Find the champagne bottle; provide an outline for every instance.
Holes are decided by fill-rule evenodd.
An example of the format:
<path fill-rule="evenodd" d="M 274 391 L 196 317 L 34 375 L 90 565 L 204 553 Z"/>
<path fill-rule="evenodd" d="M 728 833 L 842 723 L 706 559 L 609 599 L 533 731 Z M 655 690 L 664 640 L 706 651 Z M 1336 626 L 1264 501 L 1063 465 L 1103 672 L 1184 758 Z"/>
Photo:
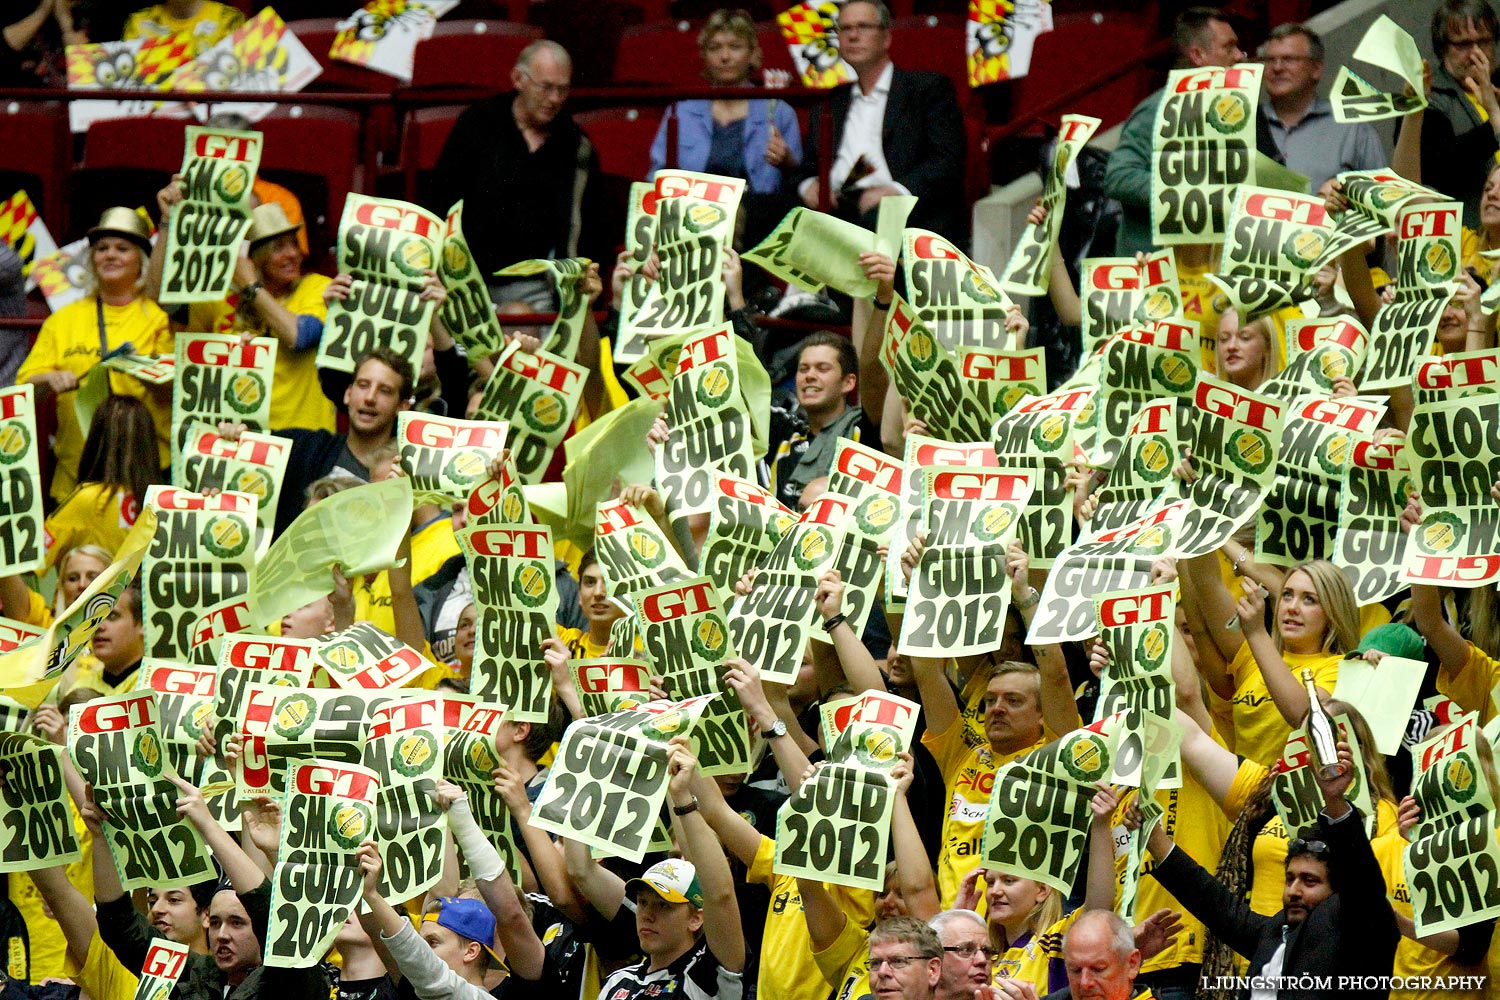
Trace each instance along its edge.
<path fill-rule="evenodd" d="M 1304 667 L 1302 671 L 1302 680 L 1308 696 L 1310 709 L 1306 727 L 1306 737 L 1311 747 L 1315 765 L 1320 778 L 1329 779 L 1343 775 L 1343 764 L 1338 760 L 1336 726 L 1323 707 L 1311 670 Z"/>

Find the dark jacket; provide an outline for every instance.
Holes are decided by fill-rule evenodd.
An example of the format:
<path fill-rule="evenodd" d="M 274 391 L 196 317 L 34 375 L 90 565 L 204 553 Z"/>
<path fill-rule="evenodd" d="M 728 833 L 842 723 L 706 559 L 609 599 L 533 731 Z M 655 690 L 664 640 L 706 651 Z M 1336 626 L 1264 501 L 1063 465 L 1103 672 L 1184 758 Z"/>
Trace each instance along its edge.
<path fill-rule="evenodd" d="M 1281 1000 L 1319 1000 L 1353 996 L 1372 999 L 1388 997 L 1388 988 L 1355 991 L 1337 989 L 1338 976 L 1390 977 L 1399 936 L 1395 915 L 1386 898 L 1383 873 L 1373 853 L 1357 810 L 1352 810 L 1336 823 L 1320 815 L 1321 836 L 1332 854 L 1332 877 L 1338 890 L 1308 913 L 1304 920 L 1287 932 L 1282 977 L 1333 976 L 1330 989 L 1281 989 Z M 1151 874 L 1196 917 L 1235 951 L 1250 960 L 1249 976 L 1257 976 L 1282 942 L 1287 922 L 1284 910 L 1271 917 L 1255 914 L 1244 899 L 1238 898 L 1184 852 L 1176 848 L 1156 864 Z"/>
<path fill-rule="evenodd" d="M 968 228 L 964 215 L 966 208 L 963 187 L 965 156 L 965 131 L 952 82 L 943 74 L 895 68 L 883 120 L 882 147 L 892 178 L 920 199 L 909 218 L 908 226 L 932 230 L 954 241 L 961 241 Z M 828 106 L 818 105 L 812 110 L 801 175 L 802 179 L 819 176 L 819 162 L 825 156 L 836 159 L 856 82 L 833 90 Z M 824 113 L 832 113 L 832 154 L 819 148 L 821 123 Z M 854 216 L 858 206 L 842 206 L 841 214 L 873 230 L 874 216 L 863 219 Z M 831 177 L 830 182 L 836 187 L 842 179 Z"/>
<path fill-rule="evenodd" d="M 128 893 L 112 901 L 95 903 L 100 938 L 127 970 L 138 974 L 143 967 L 152 940 L 162 935 L 152 929 L 146 919 L 134 905 Z M 189 953 L 182 973 L 171 995 L 176 1000 L 222 1000 L 224 977 L 210 955 Z"/>
<path fill-rule="evenodd" d="M 1494 155 L 1500 147 L 1494 132 L 1495 123 L 1482 121 L 1474 105 L 1467 97 L 1463 85 L 1444 69 L 1439 59 L 1432 67 L 1432 89 L 1427 110 L 1423 118 L 1420 149 L 1422 183 L 1464 204 L 1463 224 L 1473 229 L 1479 226 L 1479 203 Z"/>

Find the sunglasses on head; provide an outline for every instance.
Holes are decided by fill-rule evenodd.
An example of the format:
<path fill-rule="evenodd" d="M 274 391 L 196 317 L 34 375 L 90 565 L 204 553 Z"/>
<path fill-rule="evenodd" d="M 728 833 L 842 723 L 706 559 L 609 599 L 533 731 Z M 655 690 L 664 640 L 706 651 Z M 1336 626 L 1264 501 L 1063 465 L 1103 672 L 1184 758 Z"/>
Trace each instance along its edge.
<path fill-rule="evenodd" d="M 1288 859 L 1302 855 L 1310 855 L 1319 860 L 1327 861 L 1331 855 L 1330 849 L 1324 841 L 1313 839 L 1306 839 L 1298 837 L 1289 842 L 1287 855 Z"/>

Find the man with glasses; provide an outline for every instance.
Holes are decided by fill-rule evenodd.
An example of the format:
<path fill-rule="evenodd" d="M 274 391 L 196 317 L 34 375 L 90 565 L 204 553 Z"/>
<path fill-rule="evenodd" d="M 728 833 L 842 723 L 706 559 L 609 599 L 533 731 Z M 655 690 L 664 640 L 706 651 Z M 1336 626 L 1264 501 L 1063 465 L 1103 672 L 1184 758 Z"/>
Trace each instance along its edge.
<path fill-rule="evenodd" d="M 1500 24 L 1488 0 L 1444 0 L 1432 14 L 1431 42 L 1439 64 L 1433 68 L 1428 108 L 1421 118 L 1421 181 L 1464 204 L 1464 225 L 1479 228 L 1479 204 L 1489 169 L 1500 146 L 1500 105 L 1492 79 Z"/>
<path fill-rule="evenodd" d="M 1368 123 L 1342 123 L 1335 121 L 1330 102 L 1316 95 L 1324 71 L 1324 47 L 1319 35 L 1301 24 L 1287 23 L 1273 28 L 1259 54 L 1264 67 L 1261 109 L 1267 119 L 1271 133 L 1289 168 L 1307 177 L 1311 192 L 1317 192 L 1327 180 L 1344 171 L 1377 169 L 1388 165 L 1388 158 L 1374 129 Z"/>
<path fill-rule="evenodd" d="M 940 912 L 929 921 L 929 926 L 937 933 L 942 949 L 941 971 L 934 995 L 935 1000 L 973 1000 L 976 990 L 990 984 L 993 961 L 998 952 L 990 943 L 986 921 L 975 910 L 951 909 Z"/>
<path fill-rule="evenodd" d="M 898 916 L 881 922 L 871 931 L 869 939 L 869 982 L 871 995 L 882 1000 L 934 1000 L 944 961 L 944 954 L 938 935 L 931 927 L 912 917 Z"/>
<path fill-rule="evenodd" d="M 563 110 L 571 88 L 572 63 L 568 52 L 556 42 L 540 39 L 524 48 L 510 76 L 515 90 L 473 105 L 458 118 L 442 152 L 423 202 L 442 216 L 460 199 L 464 200 L 463 231 L 481 272 L 488 275 L 519 260 L 585 256 L 603 260 L 602 250 L 589 243 L 598 214 L 598 157 L 588 137 Z M 497 306 L 518 300 L 541 312 L 554 307 L 551 278 L 545 277 L 492 285 L 491 293 Z"/>
<path fill-rule="evenodd" d="M 962 118 L 951 81 L 941 74 L 897 69 L 890 60 L 890 10 L 879 0 L 850 0 L 838 13 L 839 54 L 857 74 L 856 82 L 833 91 L 828 110 L 819 104 L 812 113 L 798 193 L 807 207 L 819 206 L 820 162 L 830 154 L 819 146 L 821 116 L 832 113 L 833 158 L 828 179 L 834 214 L 874 230 L 879 201 L 890 194 L 916 195 L 919 199 L 907 225 L 933 230 L 955 241 L 966 233 L 962 187 L 965 141 Z"/>

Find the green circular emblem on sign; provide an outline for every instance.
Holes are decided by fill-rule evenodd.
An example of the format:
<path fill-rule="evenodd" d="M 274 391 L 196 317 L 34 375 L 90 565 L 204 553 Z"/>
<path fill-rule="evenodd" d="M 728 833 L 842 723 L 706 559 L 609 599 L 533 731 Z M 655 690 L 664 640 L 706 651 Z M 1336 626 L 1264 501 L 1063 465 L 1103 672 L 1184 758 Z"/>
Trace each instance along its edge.
<path fill-rule="evenodd" d="M 548 389 L 538 389 L 520 403 L 519 412 L 523 420 L 532 431 L 543 434 L 555 431 L 564 425 L 568 418 L 568 412 L 563 396 Z"/>
<path fill-rule="evenodd" d="M 361 802 L 343 802 L 330 814 L 328 833 L 332 840 L 345 850 L 353 850 L 372 835 L 373 824 L 369 806 Z"/>
<path fill-rule="evenodd" d="M 1259 430 L 1243 428 L 1234 433 L 1226 444 L 1225 451 L 1232 464 L 1249 475 L 1258 475 L 1269 467 L 1274 457 L 1274 451 L 1267 436 Z"/>
<path fill-rule="evenodd" d="M 691 640 L 691 648 L 699 658 L 715 662 L 725 659 L 728 649 L 728 633 L 723 621 L 717 614 L 708 614 L 699 620 L 695 626 Z"/>
<path fill-rule="evenodd" d="M 208 551 L 222 559 L 232 558 L 244 552 L 249 545 L 252 535 L 250 528 L 243 519 L 236 515 L 228 513 L 220 513 L 209 519 L 202 533 L 201 542 Z"/>
<path fill-rule="evenodd" d="M 964 274 L 961 284 L 961 288 L 970 298 L 986 303 L 996 303 L 1001 301 L 1001 294 L 991 283 L 973 271 L 969 271 Z"/>
<path fill-rule="evenodd" d="M 642 731 L 662 740 L 667 740 L 678 734 L 687 720 L 685 713 L 676 709 L 672 709 L 655 716 L 642 726 Z"/>
<path fill-rule="evenodd" d="M 272 720 L 272 730 L 283 738 L 294 739 L 310 728 L 316 716 L 317 708 L 315 700 L 308 694 L 292 694 L 281 701 Z"/>
<path fill-rule="evenodd" d="M 635 560 L 645 568 L 652 569 L 662 564 L 666 556 L 664 546 L 649 532 L 640 528 L 631 528 L 626 537 L 626 543 Z"/>
<path fill-rule="evenodd" d="M 1330 476 L 1341 476 L 1350 458 L 1353 442 L 1347 434 L 1335 434 L 1326 439 L 1316 453 L 1316 458 L 1321 468 Z"/>
<path fill-rule="evenodd" d="M 1473 798 L 1478 788 L 1478 780 L 1468 755 L 1456 755 L 1443 764 L 1440 780 L 1445 796 L 1456 803 L 1463 803 Z"/>
<path fill-rule="evenodd" d="M 1172 450 L 1165 436 L 1157 434 L 1146 437 L 1136 446 L 1132 461 L 1132 467 L 1138 478 L 1149 484 L 1154 484 L 1165 480 L 1171 473 Z"/>
<path fill-rule="evenodd" d="M 1132 541 L 1130 551 L 1137 556 L 1161 554 L 1166 551 L 1171 538 L 1169 531 L 1164 526 L 1156 525 L 1143 532 Z"/>
<path fill-rule="evenodd" d="M 1033 427 L 1030 437 L 1034 445 L 1043 452 L 1048 453 L 1057 451 L 1062 447 L 1069 428 L 1069 418 L 1063 414 L 1050 414 Z"/>
<path fill-rule="evenodd" d="M 1429 554 L 1443 554 L 1455 548 L 1464 537 L 1466 526 L 1457 514 L 1449 511 L 1439 511 L 1428 516 L 1416 529 L 1415 540 L 1420 550 Z"/>
<path fill-rule="evenodd" d="M 900 749 L 900 735 L 898 730 L 888 726 L 878 725 L 866 730 L 855 744 L 853 748 L 855 756 L 862 764 L 873 767 L 887 767 L 893 763 Z"/>
<path fill-rule="evenodd" d="M 895 498 L 882 494 L 873 494 L 861 502 L 854 511 L 855 522 L 860 531 L 866 535 L 875 536 L 881 535 L 893 525 L 898 515 L 899 505 Z"/>
<path fill-rule="evenodd" d="M 686 214 L 683 220 L 683 227 L 692 233 L 704 233 L 718 226 L 726 217 L 725 211 L 718 206 L 710 203 L 700 203 L 693 206 Z"/>
<path fill-rule="evenodd" d="M 913 329 L 906 342 L 906 354 L 913 369 L 919 372 L 927 372 L 936 366 L 938 359 L 937 346 L 931 335 L 924 329 Z"/>
<path fill-rule="evenodd" d="M 1136 655 L 1145 667 L 1154 670 L 1164 662 L 1168 650 L 1169 636 L 1166 626 L 1159 622 L 1151 625 L 1142 632 L 1136 642 Z"/>
<path fill-rule="evenodd" d="M 426 272 L 433 269 L 434 262 L 432 249 L 428 244 L 414 237 L 408 237 L 398 244 L 391 258 L 398 270 L 410 277 L 419 279 L 424 278 Z"/>
<path fill-rule="evenodd" d="M 1137 311 L 1139 317 L 1146 320 L 1160 320 L 1174 315 L 1179 307 L 1177 296 L 1167 286 L 1159 286 L 1152 289 L 1144 299 Z"/>
<path fill-rule="evenodd" d="M 1080 434 L 1096 428 L 1098 409 L 1096 402 L 1096 395 L 1091 394 L 1077 413 L 1076 426 Z"/>
<path fill-rule="evenodd" d="M 214 190 L 220 199 L 227 202 L 236 203 L 243 198 L 251 183 L 249 172 L 244 166 L 237 164 L 229 166 L 219 174 L 213 183 Z"/>
<path fill-rule="evenodd" d="M 725 405 L 729 400 L 734 390 L 735 381 L 729 366 L 722 362 L 714 362 L 706 368 L 698 383 L 695 395 L 699 403 L 707 407 L 715 408 Z"/>
<path fill-rule="evenodd" d="M 970 530 L 980 540 L 988 542 L 999 538 L 1008 530 L 1014 521 L 1016 512 L 1013 507 L 1006 505 L 998 505 L 989 508 L 974 520 Z"/>
<path fill-rule="evenodd" d="M 447 478 L 460 485 L 471 485 L 485 477 L 487 465 L 486 457 L 483 453 L 473 450 L 466 450 L 453 455 L 445 467 L 444 474 Z"/>
<path fill-rule="evenodd" d="M 0 425 L 0 465 L 11 465 L 24 458 L 30 446 L 32 438 L 30 429 L 21 420 L 9 420 Z"/>
<path fill-rule="evenodd" d="M 1368 193 L 1368 197 L 1372 206 L 1378 209 L 1382 209 L 1392 206 L 1409 192 L 1400 185 L 1384 184 L 1371 187 Z"/>
<path fill-rule="evenodd" d="M 1316 230 L 1303 230 L 1294 233 L 1285 240 L 1281 251 L 1288 261 L 1300 269 L 1306 270 L 1314 265 L 1327 247 L 1328 241 L 1327 237 L 1323 232 Z"/>
<path fill-rule="evenodd" d="M 482 778 L 488 779 L 493 771 L 498 765 L 497 758 L 491 750 L 482 739 L 475 739 L 469 746 L 465 757 L 470 770 Z"/>
<path fill-rule="evenodd" d="M 823 562 L 831 555 L 834 545 L 832 534 L 826 527 L 815 526 L 801 536 L 792 552 L 793 561 L 801 570 L 810 570 Z"/>
<path fill-rule="evenodd" d="M 767 531 L 772 535 L 774 539 L 778 540 L 793 526 L 799 522 L 797 518 L 789 514 L 777 513 L 767 525 Z"/>
<path fill-rule="evenodd" d="M 325 647 L 319 651 L 319 660 L 327 669 L 340 675 L 347 676 L 359 669 L 363 662 L 364 656 L 360 648 L 351 641 L 340 641 Z"/>
<path fill-rule="evenodd" d="M 154 732 L 150 730 L 141 730 L 136 736 L 133 743 L 130 759 L 132 766 L 149 778 L 156 778 L 162 774 L 164 763 L 164 754 L 163 749 Z"/>
<path fill-rule="evenodd" d="M 1224 134 L 1238 133 L 1252 114 L 1247 100 L 1238 93 L 1230 92 L 1218 96 L 1210 106 L 1206 116 L 1207 123 L 1217 131 Z"/>
<path fill-rule="evenodd" d="M 1159 355 L 1152 364 L 1152 372 L 1158 382 L 1174 393 L 1182 393 L 1191 388 L 1196 382 L 1197 372 L 1193 363 L 1183 356 L 1175 354 Z"/>
<path fill-rule="evenodd" d="M 233 491 L 246 493 L 256 497 L 260 508 L 267 506 L 271 502 L 274 485 L 270 474 L 263 469 L 246 467 L 239 470 L 232 478 L 227 488 Z"/>
<path fill-rule="evenodd" d="M 392 751 L 391 764 L 396 771 L 407 777 L 413 777 L 423 772 L 438 753 L 438 744 L 434 734 L 425 730 L 417 730 L 402 736 L 396 741 Z"/>
<path fill-rule="evenodd" d="M 184 730 L 188 735 L 199 736 L 208 731 L 213 722 L 213 702 L 205 701 L 196 706 L 184 719 L 182 724 Z"/>
<path fill-rule="evenodd" d="M 500 507 L 503 519 L 507 523 L 521 523 L 527 519 L 524 499 L 519 489 L 508 489 L 502 498 Z"/>
<path fill-rule="evenodd" d="M 1348 377 L 1350 368 L 1349 357 L 1343 352 L 1329 348 L 1324 348 L 1317 353 L 1308 366 L 1308 372 L 1313 381 L 1321 388 L 1332 390 L 1334 379 Z"/>
<path fill-rule="evenodd" d="M 1062 766 L 1068 774 L 1081 783 L 1090 784 L 1103 779 L 1110 771 L 1110 753 L 1105 740 L 1097 734 L 1085 733 L 1063 745 L 1060 755 Z"/>
<path fill-rule="evenodd" d="M 243 371 L 235 375 L 225 388 L 224 397 L 226 404 L 237 413 L 250 414 L 259 409 L 266 398 L 267 393 L 264 381 L 257 372 Z"/>
<path fill-rule="evenodd" d="M 444 241 L 442 257 L 444 275 L 455 278 L 460 278 L 466 276 L 471 266 L 471 258 L 464 242 L 460 240 L 450 238 Z"/>
<path fill-rule="evenodd" d="M 546 567 L 542 563 L 533 561 L 523 564 L 515 574 L 513 586 L 513 593 L 520 602 L 529 607 L 539 607 L 545 603 L 551 592 L 551 578 Z"/>
<path fill-rule="evenodd" d="M 1441 283 L 1452 279 L 1457 273 L 1458 261 L 1451 248 L 1444 243 L 1435 241 L 1427 246 L 1418 259 L 1417 268 L 1419 277 L 1430 283 Z"/>
<path fill-rule="evenodd" d="M 1026 395 L 1043 395 L 1042 390 L 1034 384 L 1028 383 L 1006 386 L 1000 396 L 1000 413 L 1010 412 Z"/>

